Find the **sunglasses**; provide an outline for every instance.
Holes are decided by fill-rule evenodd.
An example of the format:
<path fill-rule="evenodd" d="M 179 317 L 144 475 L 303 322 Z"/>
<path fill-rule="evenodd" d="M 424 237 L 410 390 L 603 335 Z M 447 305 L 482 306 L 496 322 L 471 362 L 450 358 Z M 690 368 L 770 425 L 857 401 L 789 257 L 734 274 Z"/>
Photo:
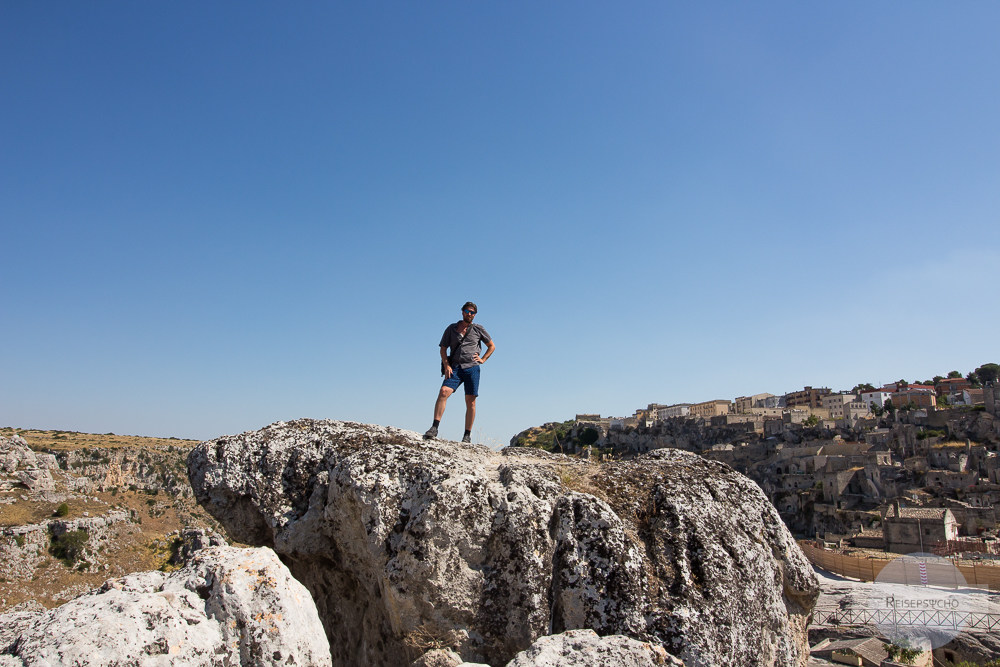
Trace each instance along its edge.
<path fill-rule="evenodd" d="M 468 314 L 476 315 L 477 313 L 477 311 L 467 309 L 463 309 L 463 313 Z"/>

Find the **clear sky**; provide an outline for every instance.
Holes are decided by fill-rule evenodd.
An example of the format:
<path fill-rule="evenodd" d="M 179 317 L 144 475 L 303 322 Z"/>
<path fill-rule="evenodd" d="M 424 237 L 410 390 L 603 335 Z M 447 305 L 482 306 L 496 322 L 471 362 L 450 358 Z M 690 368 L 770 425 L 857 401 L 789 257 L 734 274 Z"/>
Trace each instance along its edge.
<path fill-rule="evenodd" d="M 499 347 L 484 369 L 475 439 L 497 446 L 525 427 L 589 412 L 623 416 L 648 403 L 694 402 L 761 392 L 786 393 L 808 385 L 847 389 L 859 382 L 915 381 L 1000 360 L 1000 38 L 1000 2 L 958 2 L 900 2 L 132 2 L 0 2 L 0 425 L 207 439 L 297 417 L 336 418 L 426 430 L 439 383 L 437 341 L 468 299 Z M 460 438 L 464 405 L 456 397 L 444 417 L 442 436 Z"/>

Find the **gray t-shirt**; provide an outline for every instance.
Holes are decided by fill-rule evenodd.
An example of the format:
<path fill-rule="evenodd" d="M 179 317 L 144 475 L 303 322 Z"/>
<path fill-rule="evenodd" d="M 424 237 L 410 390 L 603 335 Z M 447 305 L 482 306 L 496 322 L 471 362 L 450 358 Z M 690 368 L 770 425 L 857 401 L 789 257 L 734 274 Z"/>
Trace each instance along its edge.
<path fill-rule="evenodd" d="M 470 324 L 464 336 L 460 335 L 458 331 L 458 323 L 453 323 L 447 327 L 438 346 L 449 348 L 448 359 L 453 368 L 467 368 L 477 365 L 473 357 L 481 351 L 481 343 L 489 343 L 493 339 L 484 328 L 476 323 Z"/>

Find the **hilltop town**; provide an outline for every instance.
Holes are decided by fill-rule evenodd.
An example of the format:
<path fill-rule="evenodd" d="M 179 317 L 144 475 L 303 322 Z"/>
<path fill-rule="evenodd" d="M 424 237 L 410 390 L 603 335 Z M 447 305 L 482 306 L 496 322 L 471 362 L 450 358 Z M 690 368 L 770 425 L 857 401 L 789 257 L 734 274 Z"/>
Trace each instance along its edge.
<path fill-rule="evenodd" d="M 694 403 L 650 404 L 627 417 L 602 417 L 597 414 L 579 414 L 572 420 L 527 430 L 513 437 L 511 444 L 540 446 L 553 451 L 626 459 L 664 446 L 691 451 L 728 464 L 752 479 L 762 488 L 794 534 L 838 545 L 900 553 L 914 552 L 999 554 L 996 507 L 1000 499 L 1000 393 L 996 364 L 986 364 L 964 377 L 956 371 L 921 383 L 896 382 L 879 387 L 860 383 L 847 392 L 809 386 L 780 396 L 767 393 Z"/>

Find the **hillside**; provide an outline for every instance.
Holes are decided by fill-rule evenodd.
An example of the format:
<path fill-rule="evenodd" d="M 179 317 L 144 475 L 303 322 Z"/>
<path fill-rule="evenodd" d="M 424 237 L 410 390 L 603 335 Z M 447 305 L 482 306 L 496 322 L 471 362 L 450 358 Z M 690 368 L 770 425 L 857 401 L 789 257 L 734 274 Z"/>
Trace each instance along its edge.
<path fill-rule="evenodd" d="M 532 447 L 556 453 L 566 453 L 580 451 L 585 447 L 592 445 L 600 439 L 602 435 L 601 431 L 588 423 L 570 420 L 562 422 L 549 422 L 542 425 L 528 428 L 515 435 L 510 441 L 510 446 L 527 447 Z"/>
<path fill-rule="evenodd" d="M 221 532 L 221 528 L 194 500 L 186 475 L 186 457 L 197 441 L 162 438 L 0 428 L 0 614 L 18 604 L 32 600 L 46 607 L 54 607 L 114 576 L 154 569 L 169 569 L 171 556 L 180 546 L 180 530 L 198 528 Z"/>

